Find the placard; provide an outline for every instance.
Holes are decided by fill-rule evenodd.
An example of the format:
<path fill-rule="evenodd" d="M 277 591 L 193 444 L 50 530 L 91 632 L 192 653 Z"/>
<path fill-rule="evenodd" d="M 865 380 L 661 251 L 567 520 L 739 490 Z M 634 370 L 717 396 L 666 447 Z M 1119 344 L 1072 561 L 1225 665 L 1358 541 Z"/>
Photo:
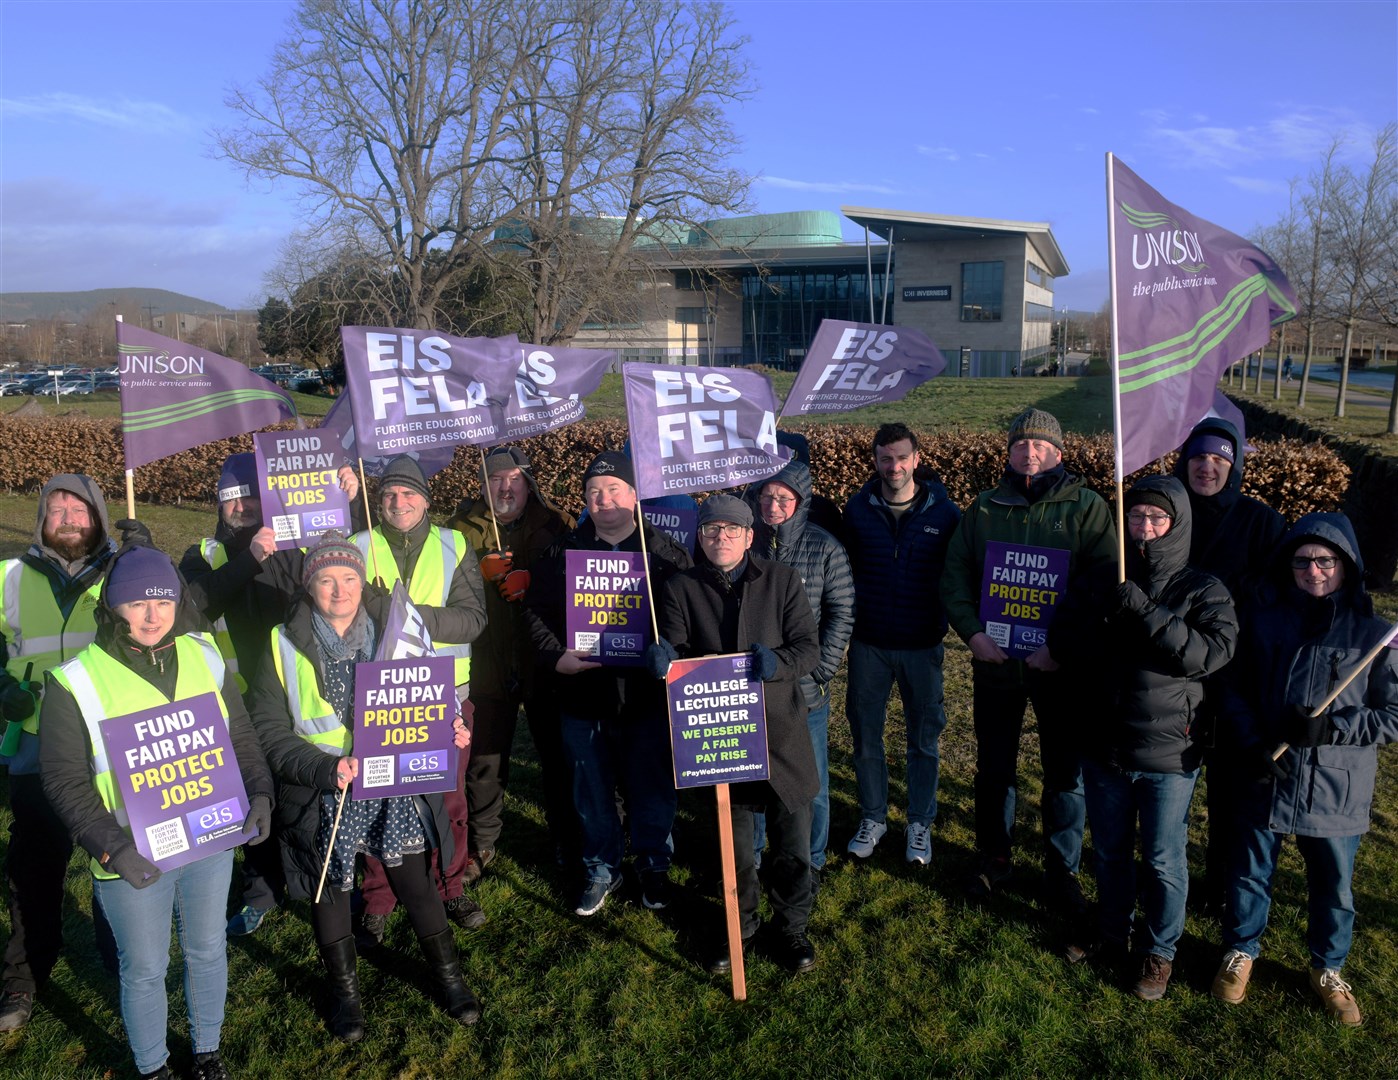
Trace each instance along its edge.
<path fill-rule="evenodd" d="M 361 662 L 355 666 L 355 717 L 353 753 L 359 760 L 359 775 L 352 785 L 352 799 L 359 800 L 448 792 L 456 789 L 456 754 L 454 722 L 458 707 L 455 691 L 453 658 L 435 656 Z"/>
<path fill-rule="evenodd" d="M 770 775 L 763 684 L 750 678 L 752 654 L 742 653 L 679 660 L 672 663 L 666 678 L 667 700 L 671 730 L 675 785 L 679 789 L 768 779 Z"/>
<path fill-rule="evenodd" d="M 989 541 L 986 548 L 981 595 L 980 614 L 988 636 L 1013 659 L 1024 659 L 1045 644 L 1047 628 L 1064 594 L 1070 556 L 1067 550 Z"/>
<path fill-rule="evenodd" d="M 257 433 L 253 436 L 263 523 L 274 530 L 277 551 L 308 547 L 326 531 L 351 532 L 349 500 L 338 484 L 338 469 L 343 463 L 338 441 L 328 431 L 305 430 L 297 431 Z"/>
<path fill-rule="evenodd" d="M 591 658 L 608 665 L 637 666 L 643 665 L 645 648 L 650 638 L 650 598 L 646 588 L 643 558 L 639 552 L 568 550 L 565 555 L 566 648 L 588 651 Z"/>

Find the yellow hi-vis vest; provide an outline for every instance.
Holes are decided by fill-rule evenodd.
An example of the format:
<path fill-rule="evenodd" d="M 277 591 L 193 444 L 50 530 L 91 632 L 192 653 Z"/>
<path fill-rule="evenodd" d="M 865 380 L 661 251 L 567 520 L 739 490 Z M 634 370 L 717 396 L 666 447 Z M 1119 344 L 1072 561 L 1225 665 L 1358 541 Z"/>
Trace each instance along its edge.
<path fill-rule="evenodd" d="M 6 670 L 17 680 L 23 680 L 32 662 L 31 681 L 41 682 L 46 673 L 77 654 L 93 641 L 96 629 L 95 616 L 102 580 L 100 576 L 75 603 L 66 619 L 55 599 L 49 579 L 43 573 L 17 559 L 0 562 L 0 633 L 6 640 L 8 652 Z M 39 730 L 38 711 L 21 725 L 26 732 L 37 734 Z"/>
<path fill-rule="evenodd" d="M 225 616 L 220 616 L 213 624 L 214 640 L 225 662 L 228 671 L 233 674 L 240 692 L 244 692 L 248 689 L 246 681 L 239 672 L 238 662 Z M 224 545 L 213 538 L 204 538 L 200 543 L 202 555 L 212 570 L 217 570 L 228 563 L 228 554 Z"/>
<path fill-rule="evenodd" d="M 452 577 L 463 561 L 474 556 L 470 542 L 458 531 L 432 526 L 423 544 L 411 581 L 406 583 L 410 600 L 415 604 L 443 607 L 447 605 Z M 380 527 L 355 534 L 353 541 L 364 555 L 370 577 L 379 576 L 389 590 L 400 578 L 397 564 Z M 433 641 L 436 656 L 453 656 L 455 682 L 458 687 L 469 683 L 471 648 L 470 643 L 446 643 Z"/>
<path fill-rule="evenodd" d="M 346 756 L 352 748 L 352 731 L 341 724 L 333 708 L 321 695 L 315 664 L 292 643 L 283 624 L 273 629 L 271 636 L 273 664 L 278 678 L 285 692 L 295 734 L 321 751 L 336 757 Z"/>
<path fill-rule="evenodd" d="M 212 691 L 216 695 L 224 724 L 228 725 L 228 713 L 221 694 L 226 668 L 216 646 L 206 634 L 190 633 L 175 638 L 177 670 L 175 697 L 169 701 L 159 689 L 94 643 L 52 671 L 55 679 L 73 695 L 87 727 L 94 784 L 103 803 L 125 830 L 130 828 L 120 789 L 112 773 L 100 726 L 105 719 L 157 707 L 171 706 Z M 89 869 L 96 878 L 111 879 L 119 877 L 92 858 Z"/>

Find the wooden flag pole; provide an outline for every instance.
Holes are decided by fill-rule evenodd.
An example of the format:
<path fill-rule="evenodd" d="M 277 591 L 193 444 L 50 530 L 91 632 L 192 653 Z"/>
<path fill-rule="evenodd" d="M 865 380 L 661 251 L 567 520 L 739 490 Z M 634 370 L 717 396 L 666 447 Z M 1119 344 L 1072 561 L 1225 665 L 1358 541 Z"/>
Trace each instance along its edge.
<path fill-rule="evenodd" d="M 1311 718 L 1319 717 L 1357 677 L 1366 670 L 1398 634 L 1398 621 L 1390 627 L 1379 641 L 1362 659 L 1359 663 L 1310 714 Z M 1279 759 L 1291 746 L 1288 742 L 1282 741 L 1271 755 L 1274 761 Z"/>
<path fill-rule="evenodd" d="M 134 494 L 134 471 L 128 468 L 125 472 L 126 501 L 127 509 L 127 517 L 134 520 L 136 516 Z"/>
<path fill-rule="evenodd" d="M 331 859 L 346 796 L 349 786 L 347 782 L 345 787 L 341 789 L 329 839 L 325 861 L 323 865 L 313 903 L 319 903 L 321 898 Z"/>
<path fill-rule="evenodd" d="M 638 497 L 635 507 L 640 548 L 643 560 L 643 572 L 645 580 L 654 640 L 659 643 L 660 637 L 656 609 L 655 597 L 650 578 L 649 567 L 649 560 L 644 531 L 645 520 L 641 508 L 641 502 Z"/>
<path fill-rule="evenodd" d="M 482 487 L 487 503 L 495 539 L 495 547 L 497 552 L 501 551 L 501 540 L 488 478 L 486 470 L 486 461 L 484 447 L 478 444 L 478 450 L 481 456 Z"/>
<path fill-rule="evenodd" d="M 357 456 L 358 467 L 361 489 L 361 495 L 365 508 L 366 532 L 369 536 L 369 559 L 372 569 L 371 581 L 381 581 L 377 566 L 377 559 L 375 547 L 372 540 L 373 518 L 368 492 L 367 479 L 364 467 L 362 456 Z"/>
<path fill-rule="evenodd" d="M 715 784 L 718 821 L 723 894 L 732 980 L 732 994 L 735 1001 L 746 1001 L 746 985 L 741 920 L 737 890 L 730 794 L 728 783 Z"/>

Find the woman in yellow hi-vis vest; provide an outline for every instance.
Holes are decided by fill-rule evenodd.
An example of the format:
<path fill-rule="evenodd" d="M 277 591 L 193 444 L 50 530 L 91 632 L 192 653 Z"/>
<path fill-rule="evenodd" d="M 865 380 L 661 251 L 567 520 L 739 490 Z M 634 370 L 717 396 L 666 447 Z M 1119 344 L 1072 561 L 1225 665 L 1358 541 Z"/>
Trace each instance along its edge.
<path fill-rule="evenodd" d="M 114 557 L 98 604 L 96 640 L 75 657 L 49 672 L 42 708 L 40 767 L 46 796 L 76 842 L 91 854 L 95 898 L 110 922 L 119 951 L 121 1012 L 135 1063 L 143 1076 L 168 1077 L 166 976 L 172 923 L 178 930 L 184 961 L 184 986 L 194 1058 L 192 1075 L 203 1080 L 218 1080 L 228 1075 L 218 1051 L 227 989 L 226 905 L 234 852 L 226 849 L 163 872 L 136 849 L 117 777 L 108 759 L 101 724 L 110 718 L 182 704 L 212 693 L 232 747 L 250 803 L 242 833 L 255 844 L 268 834 L 274 785 L 235 683 L 209 636 L 187 632 L 198 618 L 182 601 L 183 584 L 169 556 L 148 546 L 130 546 Z M 162 782 L 164 767 L 187 774 L 186 779 L 168 784 L 171 793 L 187 798 L 189 778 L 209 764 L 205 754 L 165 755 L 158 740 L 145 747 L 163 760 L 146 771 L 149 783 Z M 167 717 L 173 727 L 182 711 L 173 708 Z M 180 746 L 170 734 L 171 751 Z"/>
<path fill-rule="evenodd" d="M 332 846 L 331 835 L 340 793 L 358 774 L 358 758 L 352 755 L 355 665 L 373 659 L 382 628 L 363 607 L 365 561 L 357 546 L 331 531 L 305 556 L 302 595 L 285 622 L 271 633 L 270 652 L 259 665 L 249 695 L 249 710 L 280 786 L 277 820 L 288 893 L 295 899 L 314 900 L 328 853 L 329 865 L 320 902 L 311 904 L 311 924 L 336 1000 L 329 1027 L 334 1036 L 350 1043 L 363 1037 L 365 1020 L 359 993 L 349 900 L 358 855 L 378 857 L 405 907 L 431 971 L 441 990 L 447 1012 L 462 1025 L 474 1024 L 481 1014 L 478 1000 L 462 980 L 456 946 L 431 872 L 430 851 L 439 848 L 444 863 L 450 859 L 452 838 L 441 794 L 345 801 Z M 464 748 L 468 740 L 464 724 L 457 720 L 457 745 Z"/>

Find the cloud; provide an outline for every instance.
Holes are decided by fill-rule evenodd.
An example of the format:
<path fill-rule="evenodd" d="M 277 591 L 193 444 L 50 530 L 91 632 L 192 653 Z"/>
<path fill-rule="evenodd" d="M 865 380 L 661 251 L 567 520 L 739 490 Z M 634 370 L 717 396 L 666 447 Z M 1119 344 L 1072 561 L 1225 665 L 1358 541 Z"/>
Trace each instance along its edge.
<path fill-rule="evenodd" d="M 946 147 L 931 147 L 919 144 L 916 148 L 918 154 L 940 160 L 955 162 L 961 158 L 956 150 Z"/>
<path fill-rule="evenodd" d="M 890 186 L 856 181 L 813 181 L 771 176 L 762 176 L 755 181 L 761 185 L 789 190 L 836 194 L 864 192 L 888 195 L 899 194 L 899 189 Z"/>
<path fill-rule="evenodd" d="M 1227 170 L 1258 162 L 1312 162 L 1322 155 L 1336 136 L 1343 137 L 1349 146 L 1359 147 L 1368 143 L 1370 135 L 1365 126 L 1350 110 L 1298 106 L 1259 123 L 1237 127 L 1206 123 L 1198 113 L 1189 118 L 1190 124 L 1175 123 L 1164 110 L 1147 110 L 1140 113 L 1149 126 L 1144 137 L 1146 142 L 1161 146 L 1177 164 L 1187 167 Z"/>
<path fill-rule="evenodd" d="M 1080 106 L 1077 111 L 1080 113 L 1088 115 L 1099 115 L 1100 110 L 1094 107 L 1086 106 Z"/>
<path fill-rule="evenodd" d="M 1274 179 L 1239 176 L 1229 176 L 1225 178 L 1227 182 L 1242 190 L 1259 194 L 1279 194 L 1287 192 L 1289 186 L 1286 182 Z"/>
<path fill-rule="evenodd" d="M 35 96 L 0 99 L 0 108 L 7 117 L 56 122 L 72 121 L 115 129 L 165 135 L 190 133 L 197 127 L 190 119 L 160 102 L 98 99 L 67 93 L 55 92 Z"/>

